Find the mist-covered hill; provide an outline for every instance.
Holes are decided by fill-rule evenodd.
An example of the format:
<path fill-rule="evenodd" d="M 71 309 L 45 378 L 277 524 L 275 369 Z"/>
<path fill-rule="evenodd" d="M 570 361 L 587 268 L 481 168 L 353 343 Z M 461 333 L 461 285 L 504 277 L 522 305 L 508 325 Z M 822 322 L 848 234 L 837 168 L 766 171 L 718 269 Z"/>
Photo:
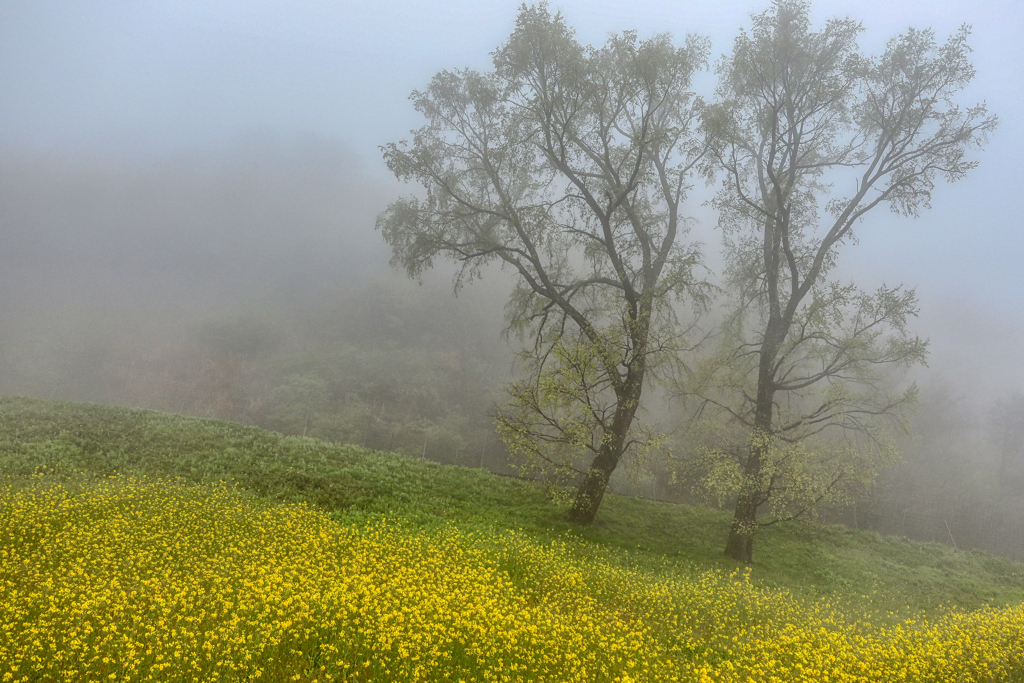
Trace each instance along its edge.
<path fill-rule="evenodd" d="M 511 277 L 496 270 L 452 296 L 449 266 L 440 266 L 420 285 L 388 266 L 388 250 L 373 226 L 377 214 L 404 189 L 379 177 L 341 143 L 313 136 L 284 137 L 267 133 L 237 138 L 219 147 L 145 159 L 6 147 L 0 157 L 0 317 L 0 392 L 140 407 L 238 421 L 280 431 L 504 470 L 510 466 L 491 419 L 511 372 L 515 343 L 500 336 Z M 992 318 L 965 302 L 934 301 L 921 289 L 921 333 L 932 339 L 930 367 L 914 374 L 922 394 L 913 437 L 903 442 L 904 461 L 881 473 L 877 487 L 854 506 L 824 511 L 828 519 L 912 537 L 1024 556 L 1022 482 L 1024 432 L 1014 379 L 1024 336 L 1011 321 Z M 690 482 L 674 477 L 671 465 L 654 460 L 617 477 L 616 490 L 669 500 L 697 501 Z M 651 415 L 672 423 L 681 407 L 661 400 Z"/>

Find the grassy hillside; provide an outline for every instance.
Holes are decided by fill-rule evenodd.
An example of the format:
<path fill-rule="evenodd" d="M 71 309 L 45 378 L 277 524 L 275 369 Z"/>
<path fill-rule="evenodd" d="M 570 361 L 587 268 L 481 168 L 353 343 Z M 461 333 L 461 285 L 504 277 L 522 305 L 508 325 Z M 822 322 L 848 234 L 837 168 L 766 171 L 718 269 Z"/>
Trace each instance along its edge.
<path fill-rule="evenodd" d="M 729 517 L 720 511 L 608 495 L 595 525 L 581 530 L 564 522 L 563 492 L 477 470 L 440 465 L 397 455 L 284 436 L 235 424 L 136 410 L 22 398 L 0 398 L 0 475 L 23 480 L 40 471 L 57 480 L 99 477 L 119 473 L 203 483 L 230 481 L 260 497 L 287 502 L 308 502 L 345 521 L 396 517 L 425 530 L 442 529 L 453 523 L 463 530 L 515 529 L 537 540 L 568 539 L 579 543 L 580 551 L 602 557 L 618 565 L 672 573 L 683 567 L 734 569 L 734 565 L 720 555 Z M 893 612 L 895 616 L 953 606 L 967 608 L 1024 603 L 1024 566 L 980 552 L 958 553 L 946 546 L 919 543 L 836 527 L 795 524 L 767 529 L 760 540 L 751 577 L 755 585 L 784 588 L 807 598 L 822 597 L 879 613 Z"/>

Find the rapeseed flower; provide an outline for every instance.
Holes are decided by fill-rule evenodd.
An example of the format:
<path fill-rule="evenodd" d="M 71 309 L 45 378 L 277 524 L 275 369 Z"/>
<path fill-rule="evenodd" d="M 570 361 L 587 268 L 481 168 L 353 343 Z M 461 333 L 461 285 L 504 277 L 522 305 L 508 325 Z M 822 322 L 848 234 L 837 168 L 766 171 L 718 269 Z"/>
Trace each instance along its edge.
<path fill-rule="evenodd" d="M 305 505 L 270 505 L 227 487 L 193 487 L 160 481 L 114 478 L 98 484 L 0 484 L 0 681 L 558 681 L 851 682 L 855 681 L 976 682 L 1024 680 L 1024 607 L 992 609 L 877 626 L 819 603 L 807 604 L 784 592 L 758 589 L 745 574 L 708 571 L 685 576 L 651 575 L 585 556 L 564 542 L 541 543 L 519 533 L 467 534 L 454 527 L 438 532 L 416 532 L 396 521 L 344 525 Z"/>

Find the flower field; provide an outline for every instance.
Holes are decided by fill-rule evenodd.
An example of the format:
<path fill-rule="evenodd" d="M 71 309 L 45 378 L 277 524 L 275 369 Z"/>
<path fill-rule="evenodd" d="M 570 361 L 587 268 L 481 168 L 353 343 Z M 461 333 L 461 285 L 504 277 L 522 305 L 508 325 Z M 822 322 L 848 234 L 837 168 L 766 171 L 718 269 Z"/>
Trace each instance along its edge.
<path fill-rule="evenodd" d="M 879 617 L 850 615 L 825 603 L 802 601 L 784 592 L 758 589 L 743 575 L 711 571 L 637 572 L 618 560 L 588 557 L 571 544 L 541 542 L 514 532 L 477 533 L 413 531 L 398 522 L 342 524 L 310 506 L 270 504 L 231 489 L 118 477 L 95 483 L 12 480 L 0 486 L 0 681 L 748 681 L 752 682 L 825 681 L 1024 681 L 1024 606 L 957 613 L 893 624 Z"/>

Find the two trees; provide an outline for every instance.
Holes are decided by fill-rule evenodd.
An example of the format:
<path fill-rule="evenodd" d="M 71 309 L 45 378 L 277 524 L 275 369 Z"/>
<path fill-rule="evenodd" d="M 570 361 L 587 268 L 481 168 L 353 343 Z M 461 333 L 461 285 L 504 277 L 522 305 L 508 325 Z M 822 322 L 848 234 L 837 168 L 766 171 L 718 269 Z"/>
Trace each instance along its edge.
<path fill-rule="evenodd" d="M 709 108 L 687 89 L 708 52 L 707 42 L 693 37 L 680 49 L 665 35 L 641 42 L 632 32 L 614 36 L 600 50 L 579 45 L 560 15 L 550 15 L 545 6 L 523 7 L 510 40 L 494 54 L 494 72 L 443 72 L 412 99 L 428 121 L 411 143 L 387 145 L 384 158 L 397 177 L 422 183 L 426 197 L 395 202 L 377 222 L 401 264 L 414 276 L 440 255 L 459 261 L 456 287 L 496 259 L 520 276 L 507 310 L 513 328 L 531 335 L 529 377 L 511 388 L 512 401 L 498 419 L 505 438 L 523 452 L 564 465 L 592 456 L 569 516 L 582 523 L 592 521 L 610 476 L 624 453 L 650 439 L 637 424 L 640 399 L 654 369 L 677 361 L 681 345 L 673 304 L 682 294 L 701 307 L 708 288 L 694 276 L 700 252 L 679 242 L 687 230 L 680 209 L 693 174 L 701 170 L 725 179 L 715 200 L 725 241 L 732 309 L 720 334 L 723 346 L 696 374 L 691 388 L 720 420 L 739 426 L 745 438 L 722 451 L 734 456 L 737 505 L 726 554 L 749 563 L 759 507 L 783 493 L 808 505 L 840 485 L 849 470 L 837 469 L 807 495 L 793 497 L 801 442 L 831 429 L 871 436 L 875 418 L 896 415 L 913 393 L 890 396 L 873 368 L 923 360 L 926 343 L 906 333 L 906 319 L 917 311 L 915 293 L 896 287 L 869 293 L 828 279 L 840 247 L 854 239 L 853 227 L 880 203 L 911 216 L 927 205 L 936 179 L 957 180 L 975 165 L 965 153 L 982 143 L 997 121 L 981 105 L 961 110 L 952 99 L 972 78 L 965 29 L 938 47 L 931 32 L 911 30 L 891 41 L 881 58 L 864 57 L 855 44 L 861 26 L 849 20 L 829 20 L 822 31 L 811 32 L 806 1 L 780 0 L 735 41 L 733 52 L 719 63 L 718 102 Z"/>

